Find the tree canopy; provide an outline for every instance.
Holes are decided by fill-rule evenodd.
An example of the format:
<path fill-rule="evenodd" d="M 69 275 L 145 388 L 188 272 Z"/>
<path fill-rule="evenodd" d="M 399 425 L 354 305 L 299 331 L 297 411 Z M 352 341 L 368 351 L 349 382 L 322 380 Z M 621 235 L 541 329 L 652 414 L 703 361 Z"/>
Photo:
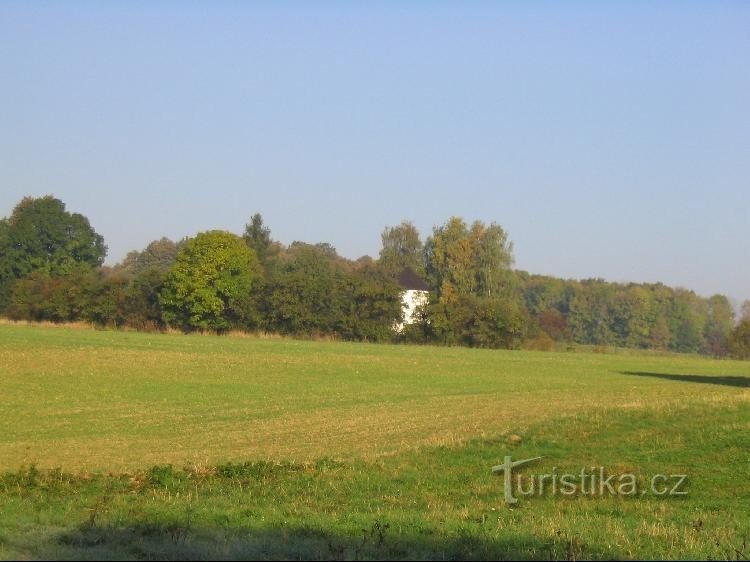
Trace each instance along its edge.
<path fill-rule="evenodd" d="M 208 231 L 176 243 L 166 238 L 152 241 L 143 250 L 130 252 L 119 265 L 101 266 L 107 247 L 83 215 L 67 212 L 62 201 L 49 196 L 23 199 L 8 218 L 0 220 L 0 311 L 11 318 L 60 322 L 84 320 L 101 325 L 154 329 L 207 330 L 221 332 L 231 329 L 258 330 L 304 337 L 323 336 L 362 341 L 398 341 L 509 348 L 564 349 L 571 345 L 614 346 L 750 358 L 750 301 L 744 304 L 738 321 L 732 303 L 722 295 L 703 297 L 689 290 L 650 283 L 613 283 L 598 279 L 568 280 L 513 270 L 513 246 L 501 225 L 453 217 L 435 228 L 423 244 L 415 225 L 407 220 L 382 231 L 382 248 L 377 261 L 365 255 L 354 261 L 340 256 L 331 244 L 294 241 L 288 247 L 274 240 L 260 213 L 253 214 L 241 237 L 225 231 Z M 417 272 L 427 284 L 430 296 L 414 313 L 415 322 L 398 332 L 393 328 L 403 320 L 402 289 L 398 284 L 399 274 L 408 267 Z"/>
<path fill-rule="evenodd" d="M 90 268 L 102 265 L 107 250 L 102 237 L 91 226 L 87 218 L 80 214 L 66 211 L 65 204 L 51 195 L 38 198 L 27 197 L 20 201 L 7 220 L 0 221 L 0 310 L 7 305 L 14 282 L 34 272 L 53 276 L 67 274 L 79 267 Z"/>
<path fill-rule="evenodd" d="M 253 250 L 247 247 L 241 237 L 225 231 L 215 230 L 201 233 L 185 242 L 177 254 L 173 265 L 166 278 L 160 296 L 164 320 L 183 329 L 220 330 L 230 329 L 234 321 L 241 319 L 243 304 L 257 275 L 257 259 Z"/>
<path fill-rule="evenodd" d="M 412 222 L 404 220 L 397 226 L 385 228 L 381 235 L 382 246 L 378 261 L 381 268 L 390 275 L 394 277 L 403 270 L 409 268 L 418 273 L 424 274 L 425 268 L 424 264 L 423 245 L 418 231 Z"/>
<path fill-rule="evenodd" d="M 460 217 L 452 217 L 443 225 L 435 227 L 425 246 L 426 264 L 427 275 L 440 298 L 449 301 L 468 295 L 491 297 L 506 295 L 511 282 L 512 246 L 504 230 L 495 223 L 487 225 L 477 220 L 470 226 Z"/>

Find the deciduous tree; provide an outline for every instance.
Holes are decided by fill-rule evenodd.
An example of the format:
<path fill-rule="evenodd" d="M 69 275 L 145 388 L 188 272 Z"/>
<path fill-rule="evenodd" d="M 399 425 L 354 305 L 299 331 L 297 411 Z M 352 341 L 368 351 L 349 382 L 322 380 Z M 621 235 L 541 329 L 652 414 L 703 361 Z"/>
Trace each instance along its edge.
<path fill-rule="evenodd" d="M 249 248 L 241 238 L 229 232 L 216 230 L 198 234 L 195 238 L 187 240 L 177 254 L 175 261 L 166 278 L 160 296 L 164 319 L 167 323 L 185 330 L 225 330 L 241 321 L 243 302 L 248 296 L 257 273 L 257 259 L 253 250 Z"/>
<path fill-rule="evenodd" d="M 423 249 L 423 245 L 418 231 L 412 222 L 404 220 L 399 225 L 392 227 L 386 227 L 381 234 L 382 247 L 379 256 L 379 265 L 393 278 L 406 268 L 410 268 L 421 275 L 425 272 Z"/>
<path fill-rule="evenodd" d="M 91 226 L 87 218 L 80 214 L 67 212 L 63 202 L 51 196 L 46 196 L 38 198 L 26 197 L 15 208 L 9 218 L 0 225 L 0 309 L 6 307 L 13 282 L 36 271 L 53 276 L 66 274 L 80 267 L 94 267 L 102 264 L 106 253 L 106 247 L 102 238 Z"/>

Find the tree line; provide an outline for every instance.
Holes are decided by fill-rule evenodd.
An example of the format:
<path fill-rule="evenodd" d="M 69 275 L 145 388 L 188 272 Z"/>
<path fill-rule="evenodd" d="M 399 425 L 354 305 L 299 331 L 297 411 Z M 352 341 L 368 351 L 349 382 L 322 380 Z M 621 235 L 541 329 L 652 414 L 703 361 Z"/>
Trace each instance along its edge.
<path fill-rule="evenodd" d="M 234 330 L 263 331 L 295 336 L 326 336 L 355 341 L 401 341 L 498 348 L 554 349 L 573 344 L 667 350 L 750 359 L 750 302 L 746 302 L 738 319 L 727 298 L 719 294 L 705 299 L 691 291 L 659 284 L 613 283 L 599 279 L 571 280 L 530 274 L 513 268 L 513 246 L 502 226 L 452 217 L 423 240 L 411 221 L 384 229 L 378 259 L 365 256 L 353 261 L 338 255 L 331 244 L 295 242 L 287 246 L 273 239 L 260 214 L 252 216 L 241 235 L 215 229 L 176 242 L 165 238 L 153 241 L 143 250 L 130 252 L 120 263 L 110 267 L 102 265 L 108 248 L 84 216 L 68 212 L 61 200 L 48 196 L 21 200 L 8 218 L 0 220 L 0 312 L 11 319 L 62 322 L 83 320 L 101 325 L 142 330 L 225 331 Z M 430 288 L 429 302 L 417 311 L 416 320 L 401 332 L 394 331 L 403 314 L 398 275 L 408 267 L 422 277 Z"/>

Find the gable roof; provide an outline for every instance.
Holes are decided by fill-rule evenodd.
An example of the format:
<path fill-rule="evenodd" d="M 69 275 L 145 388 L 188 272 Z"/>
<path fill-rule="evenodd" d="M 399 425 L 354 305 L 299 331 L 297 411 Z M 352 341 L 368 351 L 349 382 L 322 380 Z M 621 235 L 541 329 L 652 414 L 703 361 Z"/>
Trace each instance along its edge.
<path fill-rule="evenodd" d="M 429 287 L 425 281 L 411 268 L 407 267 L 398 275 L 397 280 L 401 287 L 406 290 L 412 290 L 429 291 Z"/>

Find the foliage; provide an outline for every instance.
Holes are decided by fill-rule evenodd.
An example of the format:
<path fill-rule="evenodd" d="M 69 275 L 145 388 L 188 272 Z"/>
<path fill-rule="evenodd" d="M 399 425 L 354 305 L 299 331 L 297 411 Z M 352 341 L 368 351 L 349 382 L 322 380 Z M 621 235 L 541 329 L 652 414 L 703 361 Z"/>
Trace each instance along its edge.
<path fill-rule="evenodd" d="M 750 319 L 744 319 L 736 326 L 731 335 L 730 344 L 730 349 L 732 356 L 738 359 L 750 359 Z"/>
<path fill-rule="evenodd" d="M 240 237 L 224 231 L 215 230 L 202 233 L 187 241 L 178 252 L 175 261 L 166 278 L 159 297 L 165 321 L 184 330 L 226 330 L 241 319 L 243 304 L 257 275 L 257 259 L 252 249 L 248 248 Z"/>
<path fill-rule="evenodd" d="M 270 259 L 276 256 L 281 251 L 281 245 L 272 239 L 270 229 L 265 225 L 261 213 L 256 213 L 251 218 L 250 222 L 246 224 L 243 238 L 248 246 L 253 249 L 260 263 L 264 264 Z"/>
<path fill-rule="evenodd" d="M 95 267 L 101 265 L 106 253 L 106 247 L 102 237 L 94 231 L 87 218 L 80 214 L 66 212 L 64 202 L 51 196 L 37 198 L 25 197 L 14 209 L 10 217 L 0 222 L 0 310 L 4 309 L 8 302 L 15 281 L 33 273 L 53 276 L 67 274 L 81 267 Z"/>
<path fill-rule="evenodd" d="M 144 330 L 162 329 L 165 325 L 162 316 L 162 310 L 159 298 L 168 272 L 156 267 L 152 267 L 142 271 L 130 280 L 127 286 L 125 294 L 125 306 L 126 312 L 125 323 L 134 328 Z"/>
<path fill-rule="evenodd" d="M 504 348 L 518 348 L 525 335 L 525 313 L 513 299 L 489 298 L 466 295 L 450 301 L 440 300 L 428 307 L 428 316 L 429 322 L 425 324 L 425 328 L 431 339 L 449 345 L 465 345 L 475 347 Z"/>
<path fill-rule="evenodd" d="M 129 252 L 121 263 L 116 266 L 116 270 L 120 271 L 127 275 L 136 276 L 148 270 L 152 270 L 164 273 L 168 272 L 174 262 L 181 243 L 176 243 L 168 238 L 164 237 L 159 240 L 151 241 L 143 251 L 133 251 Z"/>
<path fill-rule="evenodd" d="M 109 274 L 104 270 L 93 270 L 81 267 L 63 275 L 54 277 L 42 272 L 35 272 L 15 283 L 7 312 L 10 319 L 39 321 L 62 322 L 87 321 L 101 326 L 124 326 L 134 313 L 134 307 L 128 300 L 130 287 L 126 278 L 117 274 Z"/>
<path fill-rule="evenodd" d="M 428 238 L 425 247 L 427 276 L 439 299 L 449 302 L 460 296 L 472 295 L 488 297 L 508 296 L 511 286 L 512 246 L 504 230 L 494 222 L 488 226 L 477 220 L 469 227 L 460 217 L 452 217 L 445 225 L 434 228 L 432 236 Z"/>
<path fill-rule="evenodd" d="M 558 341 L 570 341 L 581 344 L 655 349 L 708 354 L 719 357 L 728 354 L 729 337 L 734 323 L 734 313 L 727 298 L 718 294 L 705 299 L 686 289 L 672 289 L 661 284 L 625 284 L 611 283 L 598 279 L 575 281 L 518 273 L 518 278 L 530 318 L 529 335 L 533 337 L 543 333 Z"/>
<path fill-rule="evenodd" d="M 378 262 L 381 268 L 391 276 L 395 277 L 405 269 L 410 268 L 419 274 L 424 274 L 425 268 L 422 242 L 418 231 L 412 222 L 404 220 L 400 225 L 385 228 L 381 235 L 382 246 Z"/>
<path fill-rule="evenodd" d="M 166 238 L 152 241 L 142 251 L 132 251 L 115 267 L 101 267 L 105 246 L 84 217 L 66 212 L 62 201 L 50 197 L 22 199 L 9 218 L 0 220 L 0 305 L 11 318 L 60 322 L 82 320 L 110 326 L 128 326 L 141 330 L 164 329 L 169 325 L 185 330 L 225 331 L 231 329 L 274 332 L 304 337 L 321 336 L 360 341 L 400 341 L 483 347 L 517 347 L 529 340 L 528 346 L 544 349 L 565 348 L 575 344 L 698 353 L 720 357 L 744 354 L 731 303 L 722 294 L 704 298 L 687 289 L 667 287 L 661 284 L 611 283 L 600 279 L 568 280 L 513 271 L 512 245 L 501 226 L 454 217 L 436 227 L 423 245 L 415 225 L 407 220 L 382 232 L 382 247 L 377 262 L 367 255 L 353 261 L 340 256 L 331 244 L 294 242 L 288 248 L 273 239 L 259 212 L 251 217 L 241 238 L 225 232 L 204 233 L 191 240 L 174 242 Z M 414 322 L 397 335 L 394 331 L 403 314 L 397 277 L 406 267 L 418 272 L 430 288 L 429 302 L 417 311 Z M 740 319 L 750 320 L 750 302 L 745 302 Z"/>
<path fill-rule="evenodd" d="M 381 341 L 389 339 L 393 336 L 392 327 L 400 315 L 400 290 L 375 267 L 367 264 L 358 268 L 338 256 L 333 248 L 328 245 L 312 245 L 296 242 L 269 268 L 264 308 L 266 329 L 280 333 L 312 335 L 328 333 L 346 339 Z"/>
<path fill-rule="evenodd" d="M 381 342 L 390 341 L 394 338 L 393 327 L 400 319 L 402 312 L 401 289 L 375 266 L 361 268 L 350 273 L 346 285 L 346 293 L 343 299 L 344 305 L 344 322 L 342 322 L 341 336 L 351 340 Z"/>

